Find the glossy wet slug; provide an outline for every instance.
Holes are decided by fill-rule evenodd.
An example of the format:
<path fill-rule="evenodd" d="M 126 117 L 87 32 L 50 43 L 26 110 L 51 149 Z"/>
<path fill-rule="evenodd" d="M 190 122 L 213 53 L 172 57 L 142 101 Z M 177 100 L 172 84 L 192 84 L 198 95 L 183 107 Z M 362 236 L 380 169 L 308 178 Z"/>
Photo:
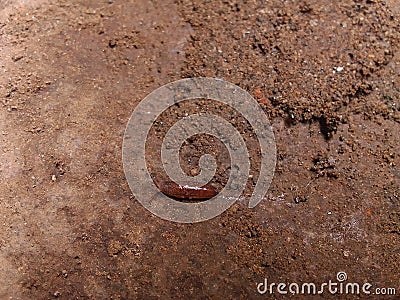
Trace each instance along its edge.
<path fill-rule="evenodd" d="M 218 194 L 214 187 L 209 184 L 209 183 L 203 186 L 199 187 L 189 183 L 181 185 L 171 181 L 161 181 L 154 179 L 153 180 L 160 191 L 164 194 L 170 197 L 178 199 L 201 200 L 206 200 L 212 198 Z"/>

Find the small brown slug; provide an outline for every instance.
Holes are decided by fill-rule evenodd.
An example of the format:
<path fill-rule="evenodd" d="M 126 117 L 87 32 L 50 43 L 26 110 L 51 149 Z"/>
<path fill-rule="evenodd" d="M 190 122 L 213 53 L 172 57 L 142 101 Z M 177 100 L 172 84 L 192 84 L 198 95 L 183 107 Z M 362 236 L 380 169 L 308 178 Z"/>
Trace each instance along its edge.
<path fill-rule="evenodd" d="M 214 187 L 208 183 L 206 185 L 199 187 L 189 183 L 181 185 L 171 181 L 160 181 L 153 178 L 154 182 L 160 191 L 164 194 L 170 197 L 178 199 L 201 200 L 206 200 L 212 198 L 218 194 Z"/>

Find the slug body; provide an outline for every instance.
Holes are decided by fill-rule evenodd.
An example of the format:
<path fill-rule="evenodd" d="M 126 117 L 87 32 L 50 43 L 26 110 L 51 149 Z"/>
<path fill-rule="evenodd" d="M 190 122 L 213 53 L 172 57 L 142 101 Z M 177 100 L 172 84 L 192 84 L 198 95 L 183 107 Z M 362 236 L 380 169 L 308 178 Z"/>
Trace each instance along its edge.
<path fill-rule="evenodd" d="M 187 184 L 181 185 L 174 182 L 161 182 L 154 179 L 154 182 L 161 192 L 166 195 L 170 197 L 178 199 L 201 200 L 205 200 L 210 199 L 217 195 L 217 191 L 209 184 L 207 184 L 201 187 L 193 186 L 195 185 Z"/>

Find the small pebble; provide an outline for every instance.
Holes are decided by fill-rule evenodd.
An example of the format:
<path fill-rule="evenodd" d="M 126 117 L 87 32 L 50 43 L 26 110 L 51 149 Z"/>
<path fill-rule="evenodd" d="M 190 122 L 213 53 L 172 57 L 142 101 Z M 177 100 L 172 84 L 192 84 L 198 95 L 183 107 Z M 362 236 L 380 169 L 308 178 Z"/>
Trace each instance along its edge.
<path fill-rule="evenodd" d="M 15 111 L 19 108 L 16 106 L 10 106 L 12 107 L 8 107 L 7 110 L 7 111 L 12 112 L 10 111 Z"/>
<path fill-rule="evenodd" d="M 58 297 L 62 294 L 58 291 L 57 291 L 55 292 L 54 292 L 53 296 L 57 298 Z"/>
<path fill-rule="evenodd" d="M 190 174 L 193 176 L 195 176 L 199 174 L 199 172 L 197 168 L 194 168 L 190 170 Z"/>

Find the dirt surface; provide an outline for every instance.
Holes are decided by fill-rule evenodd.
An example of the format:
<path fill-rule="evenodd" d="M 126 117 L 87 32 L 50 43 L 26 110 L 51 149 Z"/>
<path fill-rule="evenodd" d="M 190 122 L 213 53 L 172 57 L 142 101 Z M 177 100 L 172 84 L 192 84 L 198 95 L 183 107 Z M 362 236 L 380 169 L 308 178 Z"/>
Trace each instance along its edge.
<path fill-rule="evenodd" d="M 314 282 L 318 284 L 335 280 L 338 272 L 347 272 L 348 282 L 371 283 L 375 287 L 396 288 L 397 296 L 372 296 L 381 299 L 398 299 L 400 290 L 400 5 L 396 0 L 300 1 L 189 1 L 183 0 L 143 1 L 93 1 L 2 0 L 0 4 L 0 212 L 2 229 L 0 236 L 0 299 L 283 299 L 289 296 L 257 294 L 257 284 L 267 278 L 269 283 Z M 121 149 L 124 129 L 135 106 L 152 90 L 174 80 L 194 76 L 218 77 L 236 84 L 251 93 L 262 106 L 273 126 L 277 145 L 278 162 L 274 179 L 264 201 L 254 209 L 246 209 L 246 201 L 238 202 L 220 216 L 205 223 L 183 225 L 161 220 L 144 209 L 131 194 L 122 169 Z M 252 154 L 252 174 L 255 182 L 260 153 L 251 136 L 251 128 L 230 110 L 202 100 L 199 105 L 188 103 L 169 109 L 154 126 L 149 158 L 151 167 L 162 178 L 157 148 L 163 135 L 179 116 L 205 110 L 227 116 L 245 137 Z M 213 184 L 220 188 L 227 180 L 226 167 L 230 162 L 222 145 L 202 136 L 187 141 L 182 151 L 182 165 L 193 176 L 201 153 L 214 153 L 221 161 Z M 350 295 L 291 296 L 295 299 L 352 299 Z M 254 184 L 250 180 L 244 195 L 246 200 Z"/>

